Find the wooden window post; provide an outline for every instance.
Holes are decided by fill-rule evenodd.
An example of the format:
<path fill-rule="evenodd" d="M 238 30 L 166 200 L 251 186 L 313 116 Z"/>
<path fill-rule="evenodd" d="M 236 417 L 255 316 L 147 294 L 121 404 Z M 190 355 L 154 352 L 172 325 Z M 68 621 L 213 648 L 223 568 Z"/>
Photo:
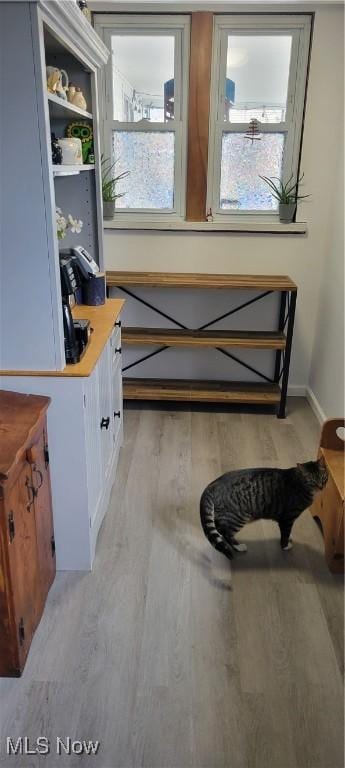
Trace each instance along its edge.
<path fill-rule="evenodd" d="M 189 98 L 188 119 L 188 151 L 186 219 L 190 221 L 206 221 L 207 168 L 208 158 L 209 122 L 211 70 L 213 25 L 213 13 L 209 12 L 192 12 L 191 33 Z"/>

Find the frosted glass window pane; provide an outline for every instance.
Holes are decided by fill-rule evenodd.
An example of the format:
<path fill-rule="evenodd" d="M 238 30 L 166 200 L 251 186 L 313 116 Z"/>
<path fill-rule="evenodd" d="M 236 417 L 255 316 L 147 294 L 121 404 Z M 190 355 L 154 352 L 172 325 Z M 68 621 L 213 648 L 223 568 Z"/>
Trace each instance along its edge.
<path fill-rule="evenodd" d="M 174 118 L 174 50 L 175 40 L 174 36 L 162 35 L 132 35 L 118 34 L 111 37 L 113 80 L 113 89 L 114 119 L 123 122 L 135 122 L 145 119 L 151 122 L 168 122 Z"/>
<path fill-rule="evenodd" d="M 222 139 L 221 175 L 220 190 L 220 209 L 234 209 L 251 211 L 256 210 L 277 210 L 278 203 L 270 194 L 268 186 L 258 177 L 260 175 L 281 177 L 285 135 L 281 133 L 263 134 L 261 140 L 251 141 L 244 138 L 244 133 L 224 133 Z"/>
<path fill-rule="evenodd" d="M 292 39 L 291 35 L 232 35 L 228 36 L 224 121 L 248 123 L 253 117 L 264 123 L 271 122 L 281 122 L 285 120 L 287 99 Z"/>
<path fill-rule="evenodd" d="M 172 209 L 174 205 L 174 145 L 175 137 L 173 132 L 113 132 L 113 155 L 118 161 L 116 167 L 116 173 L 129 170 L 130 175 L 119 184 L 119 192 L 125 192 L 125 195 L 116 201 L 116 209 Z"/>

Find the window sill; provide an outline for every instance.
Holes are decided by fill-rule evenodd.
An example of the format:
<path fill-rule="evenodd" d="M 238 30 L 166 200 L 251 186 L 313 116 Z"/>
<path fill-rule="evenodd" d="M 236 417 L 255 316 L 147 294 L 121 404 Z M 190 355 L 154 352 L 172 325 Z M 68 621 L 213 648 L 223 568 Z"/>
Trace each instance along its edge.
<path fill-rule="evenodd" d="M 131 221 L 115 218 L 112 220 L 104 220 L 103 224 L 104 230 L 141 230 L 164 231 L 175 231 L 232 232 L 236 233 L 306 235 L 307 231 L 307 222 L 294 222 L 289 224 L 285 224 L 279 221 L 245 221 L 237 219 L 231 222 L 214 221 L 210 222 L 206 221 L 196 222 L 180 220 L 146 221 Z"/>

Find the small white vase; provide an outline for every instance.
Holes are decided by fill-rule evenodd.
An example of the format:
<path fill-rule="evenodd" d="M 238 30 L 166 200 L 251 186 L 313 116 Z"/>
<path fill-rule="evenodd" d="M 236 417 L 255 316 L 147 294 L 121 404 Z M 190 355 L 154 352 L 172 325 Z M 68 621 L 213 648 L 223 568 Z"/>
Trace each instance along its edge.
<path fill-rule="evenodd" d="M 103 217 L 108 220 L 113 219 L 115 214 L 115 201 L 103 201 Z"/>
<path fill-rule="evenodd" d="M 297 205 L 296 203 L 279 203 L 279 218 L 282 223 L 292 223 L 294 219 L 295 214 Z"/>

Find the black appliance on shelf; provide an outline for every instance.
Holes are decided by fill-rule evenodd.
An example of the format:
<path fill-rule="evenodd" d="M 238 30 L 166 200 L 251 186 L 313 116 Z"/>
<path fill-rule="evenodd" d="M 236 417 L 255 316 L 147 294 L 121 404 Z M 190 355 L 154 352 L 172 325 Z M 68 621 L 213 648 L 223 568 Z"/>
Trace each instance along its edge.
<path fill-rule="evenodd" d="M 62 301 L 65 353 L 67 364 L 78 363 L 85 351 L 90 338 L 90 324 L 89 320 L 73 320 L 71 309 L 71 302 L 75 303 L 75 295 L 80 285 L 80 280 L 73 256 L 69 250 L 59 252 Z"/>

